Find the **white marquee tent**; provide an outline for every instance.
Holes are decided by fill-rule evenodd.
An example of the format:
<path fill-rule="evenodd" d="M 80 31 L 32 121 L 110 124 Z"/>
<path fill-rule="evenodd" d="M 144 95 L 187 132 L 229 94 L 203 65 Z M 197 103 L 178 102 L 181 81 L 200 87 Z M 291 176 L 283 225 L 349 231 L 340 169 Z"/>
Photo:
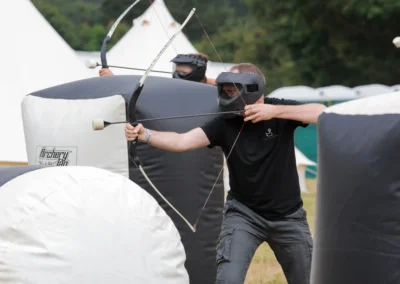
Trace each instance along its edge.
<path fill-rule="evenodd" d="M 301 151 L 296 148 L 295 149 L 296 161 L 296 165 L 299 178 L 300 188 L 302 192 L 308 192 L 308 190 L 306 184 L 306 174 L 307 166 L 316 166 L 318 165 L 314 162 L 308 159 Z"/>
<path fill-rule="evenodd" d="M 131 66 L 138 68 L 147 68 L 169 39 L 180 27 L 181 25 L 173 19 L 163 0 L 155 0 L 141 16 L 133 20 L 133 26 L 115 45 L 108 53 L 108 61 L 114 65 Z M 193 53 L 197 52 L 182 31 L 178 35 L 171 44 L 165 51 L 153 69 L 164 71 L 172 71 L 172 65 L 169 61 L 179 53 Z M 127 73 L 128 71 L 119 69 L 114 71 L 116 74 Z M 162 76 L 171 77 L 167 74 Z"/>
<path fill-rule="evenodd" d="M 0 152 L 0 162 L 26 162 L 27 160 L 21 113 L 20 104 L 24 96 L 34 91 L 69 82 L 93 76 L 92 72 L 84 67 L 70 47 L 46 20 L 29 0 L 16 0 L 8 1 L 2 0 L 0 4 L 0 24 L 2 28 L 2 38 L 7 40 L 0 45 L 0 54 L 2 54 L 2 67 L 0 71 L 0 117 L 1 125 L 0 130 L 2 134 Z M 15 21 L 16 15 L 25 21 Z"/>
<path fill-rule="evenodd" d="M 358 96 L 362 97 L 378 95 L 378 94 L 389 93 L 395 91 L 397 91 L 397 87 L 395 86 L 391 87 L 380 84 L 369 84 L 371 85 L 367 85 L 359 86 L 355 87 L 354 90 Z"/>
<path fill-rule="evenodd" d="M 351 100 L 356 99 L 358 98 L 354 90 L 348 87 L 343 86 L 333 85 L 334 86 L 330 86 L 318 88 L 316 90 L 319 96 L 327 100 Z"/>
<path fill-rule="evenodd" d="M 341 101 L 345 101 L 362 98 L 362 97 L 373 96 L 391 92 L 396 91 L 400 89 L 400 85 L 390 86 L 379 84 L 372 84 L 368 85 L 357 86 L 352 88 L 344 86 L 336 85 L 323 87 L 315 89 L 307 86 L 297 86 L 283 87 L 275 90 L 267 96 L 271 97 L 288 99 L 292 99 L 304 102 L 321 102 L 334 100 Z"/>
<path fill-rule="evenodd" d="M 299 100 L 299 98 L 304 101 L 318 101 L 322 100 L 319 96 L 317 91 L 314 89 L 310 87 L 306 86 L 292 86 L 288 87 L 283 87 L 275 90 L 269 94 L 268 95 L 269 97 L 273 97 L 282 99 Z"/>
<path fill-rule="evenodd" d="M 145 11 L 142 15 L 133 20 L 133 25 L 130 29 L 107 53 L 107 61 L 109 65 L 147 69 L 153 60 L 169 40 L 180 28 L 181 24 L 175 21 L 165 4 L 163 0 L 155 0 Z M 172 72 L 173 66 L 170 60 L 178 54 L 183 53 L 199 53 L 185 35 L 183 29 L 176 37 L 172 43 L 165 51 L 153 68 L 153 70 Z M 207 76 L 211 78 L 216 78 L 218 74 L 229 69 L 233 64 L 229 63 L 213 62 L 209 61 L 207 72 Z M 100 64 L 100 53 L 76 51 L 83 62 L 89 59 L 94 59 Z M 143 71 L 129 70 L 109 67 L 117 75 L 128 74 L 143 74 Z M 155 73 L 150 73 L 150 75 L 167 77 L 171 77 L 171 74 Z M 196 20 L 194 15 L 187 25 L 193 24 Z"/>

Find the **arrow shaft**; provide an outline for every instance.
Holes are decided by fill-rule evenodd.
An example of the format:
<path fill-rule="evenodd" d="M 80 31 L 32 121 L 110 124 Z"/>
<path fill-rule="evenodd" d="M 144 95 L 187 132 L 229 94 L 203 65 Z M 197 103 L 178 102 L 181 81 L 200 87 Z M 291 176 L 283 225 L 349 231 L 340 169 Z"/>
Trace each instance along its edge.
<path fill-rule="evenodd" d="M 151 121 L 162 120 L 174 119 L 183 118 L 197 117 L 206 116 L 217 115 L 226 114 L 230 114 L 234 113 L 236 114 L 244 111 L 242 110 L 238 110 L 240 111 L 233 111 L 219 112 L 211 113 L 197 114 L 189 115 L 173 116 L 160 118 L 156 118 L 142 119 L 137 121 L 140 122 Z"/>
<path fill-rule="evenodd" d="M 236 111 L 231 111 L 221 112 L 207 113 L 199 114 L 187 115 L 173 116 L 156 118 L 140 119 L 137 120 L 137 122 L 155 121 L 162 120 L 174 119 L 183 118 L 197 117 L 206 116 L 216 115 L 227 114 L 237 114 L 243 112 L 243 110 L 240 110 Z M 114 124 L 131 123 L 128 121 L 120 121 L 118 122 L 106 122 L 110 124 Z"/>
<path fill-rule="evenodd" d="M 112 65 L 108 65 L 108 67 L 123 69 L 133 70 L 142 71 L 146 71 L 147 69 L 136 68 L 130 67 L 118 66 Z M 150 72 L 163 73 L 168 74 L 172 74 L 172 72 L 164 71 L 155 70 L 151 70 Z M 97 63 L 97 66 L 101 66 L 101 65 Z"/>

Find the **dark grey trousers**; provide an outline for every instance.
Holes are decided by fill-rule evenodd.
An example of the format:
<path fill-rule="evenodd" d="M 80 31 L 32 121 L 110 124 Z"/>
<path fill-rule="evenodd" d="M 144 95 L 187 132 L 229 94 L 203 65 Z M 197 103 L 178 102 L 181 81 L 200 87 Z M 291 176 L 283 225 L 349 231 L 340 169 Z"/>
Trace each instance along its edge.
<path fill-rule="evenodd" d="M 282 269 L 289 284 L 310 284 L 310 276 L 313 242 L 306 216 L 306 211 L 302 208 L 278 221 L 269 221 L 263 218 L 243 204 L 233 198 L 232 200 L 227 200 L 224 209 L 224 218 L 217 248 L 217 273 L 216 284 L 243 284 L 251 261 L 257 248 L 265 241 L 269 244 L 282 268 Z"/>

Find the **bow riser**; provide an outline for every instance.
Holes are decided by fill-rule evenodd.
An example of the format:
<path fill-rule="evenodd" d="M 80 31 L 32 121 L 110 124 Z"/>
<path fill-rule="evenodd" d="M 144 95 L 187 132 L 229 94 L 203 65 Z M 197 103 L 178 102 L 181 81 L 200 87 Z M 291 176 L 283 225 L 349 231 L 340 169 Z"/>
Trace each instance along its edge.
<path fill-rule="evenodd" d="M 112 38 L 107 35 L 104 39 L 103 42 L 101 49 L 101 63 L 102 68 L 108 68 L 107 60 L 106 55 L 107 50 L 108 46 L 108 43 L 110 40 Z"/>
<path fill-rule="evenodd" d="M 137 101 L 139 97 L 144 86 L 144 83 L 142 86 L 140 81 L 136 86 L 130 101 L 129 104 L 128 114 L 130 118 L 130 124 L 135 127 L 139 124 L 138 123 L 136 115 L 136 107 Z M 137 168 L 141 166 L 141 162 L 137 155 L 136 148 L 137 148 L 138 138 L 137 138 L 133 141 L 129 142 L 129 154 L 132 158 L 134 163 Z"/>

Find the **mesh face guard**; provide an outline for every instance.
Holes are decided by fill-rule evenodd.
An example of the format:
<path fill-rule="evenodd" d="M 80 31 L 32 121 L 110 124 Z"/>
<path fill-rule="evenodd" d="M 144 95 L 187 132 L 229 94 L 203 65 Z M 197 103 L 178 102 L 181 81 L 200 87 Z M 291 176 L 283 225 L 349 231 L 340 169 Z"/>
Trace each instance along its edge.
<path fill-rule="evenodd" d="M 175 63 L 173 69 L 173 78 L 194 81 L 199 82 L 203 80 L 205 77 L 205 75 L 207 67 L 207 63 L 203 60 L 193 56 L 180 54 L 178 55 L 170 61 L 174 63 Z M 190 66 L 192 70 L 192 72 L 188 73 L 183 73 L 179 72 L 175 69 L 177 64 Z"/>
<path fill-rule="evenodd" d="M 243 110 L 246 104 L 247 105 L 253 104 L 257 101 L 263 96 L 266 88 L 266 84 L 260 76 L 254 74 L 240 73 L 223 72 L 217 77 L 216 81 L 218 90 L 218 95 L 219 107 L 221 112 Z M 233 96 L 225 92 L 223 88 L 226 83 L 230 85 L 234 84 L 238 87 L 239 93 Z M 226 118 L 232 118 L 238 115 L 239 114 L 227 114 L 223 116 Z"/>

